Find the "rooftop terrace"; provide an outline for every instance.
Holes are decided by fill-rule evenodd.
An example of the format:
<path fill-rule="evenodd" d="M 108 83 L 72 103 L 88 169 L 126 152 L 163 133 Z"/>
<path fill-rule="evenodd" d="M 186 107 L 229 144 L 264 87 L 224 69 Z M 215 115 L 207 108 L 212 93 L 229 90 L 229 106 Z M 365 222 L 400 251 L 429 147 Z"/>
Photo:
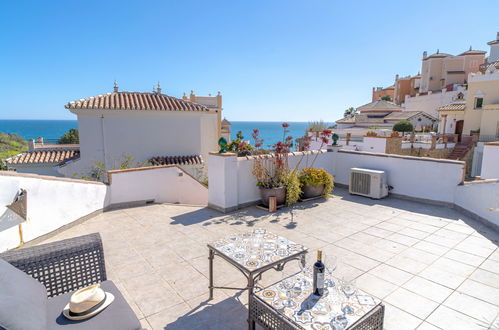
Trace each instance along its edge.
<path fill-rule="evenodd" d="M 499 253 L 498 249 L 499 233 L 451 208 L 392 198 L 377 201 L 348 194 L 346 190 L 338 188 L 335 192 L 335 197 L 326 201 L 306 202 L 273 214 L 251 207 L 229 214 L 223 214 L 207 208 L 160 204 L 106 212 L 57 234 L 44 242 L 53 241 L 99 231 L 103 239 L 109 279 L 113 280 L 124 294 L 146 329 L 246 329 L 247 293 L 227 290 L 215 290 L 215 299 L 208 302 L 208 250 L 205 244 L 233 233 L 246 231 L 256 227 L 262 227 L 307 246 L 312 253 L 317 249 L 336 254 L 342 262 L 336 271 L 338 276 L 347 273 L 357 276 L 357 284 L 363 290 L 383 300 L 386 306 L 385 329 L 486 329 L 499 327 Z M 215 285 L 245 286 L 245 278 L 236 270 L 219 258 L 215 258 Z M 271 271 L 264 274 L 261 284 L 269 284 L 281 278 L 277 272 Z M 298 265 L 289 263 L 284 270 L 291 273 L 299 270 Z"/>

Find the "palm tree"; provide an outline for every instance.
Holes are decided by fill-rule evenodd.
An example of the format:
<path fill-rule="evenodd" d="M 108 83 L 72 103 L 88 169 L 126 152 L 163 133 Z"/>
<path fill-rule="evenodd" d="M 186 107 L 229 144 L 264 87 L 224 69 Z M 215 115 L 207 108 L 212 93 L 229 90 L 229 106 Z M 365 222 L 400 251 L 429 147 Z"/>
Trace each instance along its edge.
<path fill-rule="evenodd" d="M 351 107 L 347 109 L 346 109 L 344 113 L 344 117 L 346 117 L 350 115 L 354 115 L 358 113 L 357 109 L 353 108 L 355 107 Z"/>

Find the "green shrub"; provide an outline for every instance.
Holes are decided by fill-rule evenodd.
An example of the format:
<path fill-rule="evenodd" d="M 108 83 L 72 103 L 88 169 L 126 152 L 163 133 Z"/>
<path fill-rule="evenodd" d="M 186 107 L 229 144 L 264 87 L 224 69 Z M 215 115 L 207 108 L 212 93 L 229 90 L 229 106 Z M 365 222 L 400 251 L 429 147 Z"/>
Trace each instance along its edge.
<path fill-rule="evenodd" d="M 68 133 L 66 133 L 62 136 L 60 138 L 58 142 L 58 144 L 79 144 L 79 134 L 78 129 L 70 129 Z"/>
<path fill-rule="evenodd" d="M 329 197 L 333 190 L 334 180 L 333 176 L 322 169 L 310 168 L 305 168 L 301 170 L 299 175 L 299 179 L 301 186 L 308 184 L 315 185 L 313 186 L 325 185 L 325 188 L 323 194 L 324 197 Z"/>
<path fill-rule="evenodd" d="M 394 124 L 393 129 L 393 131 L 400 132 L 412 132 L 414 129 L 413 125 L 410 121 L 406 120 L 402 120 Z"/>

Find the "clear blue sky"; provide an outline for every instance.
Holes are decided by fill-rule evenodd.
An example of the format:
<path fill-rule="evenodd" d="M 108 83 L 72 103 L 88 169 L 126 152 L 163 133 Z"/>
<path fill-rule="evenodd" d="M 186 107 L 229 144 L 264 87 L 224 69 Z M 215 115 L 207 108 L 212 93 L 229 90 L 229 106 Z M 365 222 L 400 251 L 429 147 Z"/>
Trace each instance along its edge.
<path fill-rule="evenodd" d="M 118 81 L 120 89 L 131 91 L 151 91 L 153 85 L 159 80 L 165 93 L 179 97 L 193 89 L 199 95 L 221 91 L 224 98 L 225 116 L 231 120 L 307 121 L 320 119 L 331 121 L 338 119 L 347 107 L 361 105 L 370 101 L 372 87 L 392 85 L 395 74 L 405 75 L 417 73 L 420 68 L 422 52 L 426 49 L 431 55 L 438 47 L 441 52 L 457 54 L 470 47 L 489 51 L 486 43 L 494 38 L 499 28 L 499 1 L 317 1 L 313 0 L 191 1 L 16 1 L 0 2 L 0 100 L 0 119 L 76 119 L 63 107 L 68 101 L 112 91 L 113 79 Z"/>

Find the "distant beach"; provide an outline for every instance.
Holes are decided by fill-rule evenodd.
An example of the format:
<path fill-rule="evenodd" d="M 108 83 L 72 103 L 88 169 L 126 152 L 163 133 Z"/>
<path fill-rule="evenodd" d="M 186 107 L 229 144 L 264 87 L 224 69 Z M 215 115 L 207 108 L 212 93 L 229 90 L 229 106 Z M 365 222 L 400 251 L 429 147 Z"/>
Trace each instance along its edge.
<path fill-rule="evenodd" d="M 0 132 L 9 133 L 14 133 L 25 139 L 34 139 L 38 137 L 42 137 L 49 140 L 54 140 L 58 139 L 71 128 L 78 128 L 77 120 L 0 120 Z M 260 129 L 260 137 L 264 139 L 264 145 L 265 147 L 282 139 L 283 135 L 282 122 L 248 121 L 231 121 L 231 135 L 234 139 L 237 132 L 242 131 L 245 140 L 249 140 L 252 142 L 252 135 L 253 129 Z M 290 137 L 297 138 L 303 136 L 309 122 L 288 122 L 290 126 L 288 128 Z"/>

